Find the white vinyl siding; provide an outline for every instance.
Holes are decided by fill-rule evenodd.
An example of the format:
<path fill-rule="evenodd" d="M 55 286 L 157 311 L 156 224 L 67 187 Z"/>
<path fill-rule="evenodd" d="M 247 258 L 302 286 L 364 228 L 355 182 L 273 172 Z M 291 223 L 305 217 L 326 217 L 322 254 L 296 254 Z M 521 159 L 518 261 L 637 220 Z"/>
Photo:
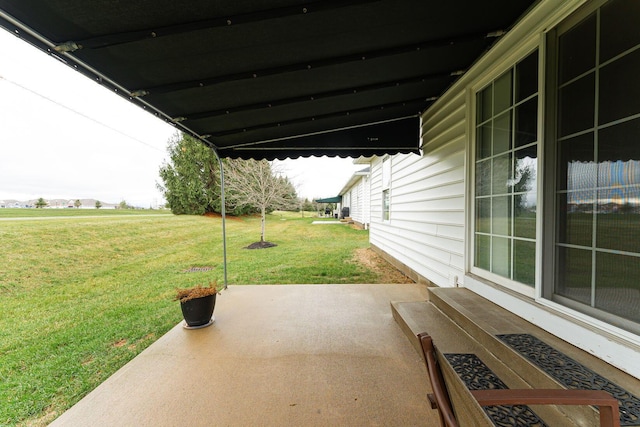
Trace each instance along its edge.
<path fill-rule="evenodd" d="M 371 196 L 370 202 L 371 212 L 371 219 L 372 223 L 382 223 L 382 163 L 381 159 L 376 158 L 371 164 L 370 192 Z"/>
<path fill-rule="evenodd" d="M 378 219 L 383 217 L 373 212 L 370 236 L 371 243 L 435 284 L 441 286 L 451 286 L 461 282 L 464 274 L 465 166 L 465 99 L 462 94 L 432 116 L 423 119 L 422 134 L 424 142 L 422 157 L 414 154 L 393 156 L 391 171 L 391 217 L 389 223 Z M 375 159 L 372 165 L 372 195 L 382 194 L 381 159 Z M 383 205 L 377 202 L 372 200 L 372 207 Z"/>
<path fill-rule="evenodd" d="M 348 196 L 349 205 L 344 205 L 350 208 L 349 216 L 356 222 L 367 228 L 370 221 L 370 200 L 369 177 L 367 174 L 362 174 L 357 181 L 348 191 L 343 197 Z"/>
<path fill-rule="evenodd" d="M 452 286 L 457 275 L 458 283 L 568 342 L 591 353 L 640 379 L 640 365 L 632 362 L 638 359 L 640 335 L 556 302 L 541 294 L 542 268 L 537 269 L 535 295 L 525 296 L 497 284 L 504 279 L 483 277 L 471 272 L 473 265 L 473 168 L 472 145 L 475 128 L 474 94 L 536 49 L 540 49 L 540 71 L 545 69 L 548 47 L 545 43 L 547 32 L 556 27 L 582 6 L 601 5 L 583 0 L 564 2 L 543 0 L 534 6 L 522 20 L 503 37 L 422 115 L 423 155 L 397 155 L 392 158 L 391 201 L 391 217 L 389 222 L 382 223 L 381 200 L 382 193 L 381 158 L 372 159 L 372 220 L 370 236 L 371 243 L 428 280 L 439 286 Z M 541 147 L 545 148 L 549 142 L 544 136 L 546 118 L 541 107 L 545 104 L 545 72 L 540 72 L 539 80 L 540 109 L 538 131 Z M 548 225 L 541 222 L 542 212 L 553 209 L 548 203 L 538 207 L 539 214 L 536 241 L 540 242 Z M 538 183 L 538 194 L 554 191 L 555 186 L 541 179 L 546 166 L 543 156 Z M 539 249 L 536 262 L 539 267 L 544 260 Z M 631 274 L 631 280 L 637 280 L 637 274 Z M 546 237 L 553 243 L 554 234 Z M 548 268 L 552 280 L 554 269 Z M 537 199 L 544 203 L 544 196 Z"/>
<path fill-rule="evenodd" d="M 362 208 L 360 205 L 359 197 L 359 193 L 360 182 L 353 186 L 349 192 L 350 196 L 350 209 L 349 216 L 352 220 L 360 222 L 359 218 L 362 216 Z"/>
<path fill-rule="evenodd" d="M 362 176 L 357 185 L 355 190 L 356 192 L 355 199 L 358 201 L 355 204 L 356 214 L 353 219 L 364 226 L 368 227 L 369 222 L 370 224 L 370 207 L 369 202 L 370 198 L 369 181 L 369 175 L 366 176 Z"/>

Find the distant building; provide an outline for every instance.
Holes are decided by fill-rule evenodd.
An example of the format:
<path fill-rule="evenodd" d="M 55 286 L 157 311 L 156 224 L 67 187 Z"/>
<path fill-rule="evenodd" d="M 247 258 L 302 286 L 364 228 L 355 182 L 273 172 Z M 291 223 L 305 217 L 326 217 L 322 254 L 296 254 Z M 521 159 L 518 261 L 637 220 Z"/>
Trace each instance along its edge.
<path fill-rule="evenodd" d="M 355 224 L 361 228 L 368 229 L 370 221 L 370 168 L 368 167 L 357 172 L 355 172 L 339 193 L 342 198 L 342 216 L 350 217 Z M 362 162 L 367 162 L 371 160 L 367 159 Z M 358 163 L 357 159 L 354 163 Z"/>

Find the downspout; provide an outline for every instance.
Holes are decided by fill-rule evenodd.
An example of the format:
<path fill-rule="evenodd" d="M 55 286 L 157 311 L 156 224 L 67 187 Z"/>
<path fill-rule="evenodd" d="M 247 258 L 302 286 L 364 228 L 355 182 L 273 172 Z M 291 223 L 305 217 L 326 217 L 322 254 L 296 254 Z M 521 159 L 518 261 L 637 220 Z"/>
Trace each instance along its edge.
<path fill-rule="evenodd" d="M 210 147 L 218 160 L 220 173 L 221 185 L 221 205 L 222 227 L 223 253 L 224 289 L 227 289 L 228 285 L 227 278 L 227 259 L 226 236 L 226 211 L 225 194 L 224 173 L 223 164 L 221 159 L 215 147 Z"/>

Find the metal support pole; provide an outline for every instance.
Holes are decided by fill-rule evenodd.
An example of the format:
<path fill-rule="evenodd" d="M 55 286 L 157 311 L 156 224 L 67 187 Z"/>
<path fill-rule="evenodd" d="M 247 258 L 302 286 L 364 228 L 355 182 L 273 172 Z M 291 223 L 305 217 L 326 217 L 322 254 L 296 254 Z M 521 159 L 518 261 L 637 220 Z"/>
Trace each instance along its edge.
<path fill-rule="evenodd" d="M 221 186 L 221 205 L 222 227 L 223 251 L 223 260 L 224 282 L 224 288 L 222 289 L 227 289 L 228 285 L 227 278 L 227 259 L 226 236 L 226 216 L 225 195 L 224 172 L 222 160 L 218 154 L 217 150 L 213 147 L 211 148 L 215 155 L 218 160 L 220 172 Z"/>

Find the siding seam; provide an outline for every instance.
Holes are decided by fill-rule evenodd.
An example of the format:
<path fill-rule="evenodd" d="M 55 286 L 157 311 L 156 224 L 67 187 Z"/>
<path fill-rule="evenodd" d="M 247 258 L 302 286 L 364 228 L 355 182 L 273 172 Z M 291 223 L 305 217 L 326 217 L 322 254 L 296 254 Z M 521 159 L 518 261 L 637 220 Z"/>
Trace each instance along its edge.
<path fill-rule="evenodd" d="M 439 246 L 430 245 L 420 240 L 411 238 L 403 238 L 407 241 L 419 243 L 423 246 L 438 250 L 452 254 L 456 254 L 457 255 L 462 256 L 462 253 L 458 252 L 453 252 L 447 248 L 447 250 L 443 249 Z M 452 237 L 445 237 L 435 236 L 441 238 L 441 239 L 454 241 L 455 242 L 462 242 L 465 240 L 450 238 Z M 399 237 L 399 234 L 397 233 L 387 233 L 391 236 Z M 430 234 L 424 233 L 419 234 L 429 235 Z M 414 253 L 418 251 L 412 249 Z M 393 228 L 400 229 L 400 227 L 395 227 Z M 385 240 L 392 241 L 392 239 L 387 239 Z M 404 230 L 411 231 L 413 230 L 409 230 L 406 229 Z"/>

